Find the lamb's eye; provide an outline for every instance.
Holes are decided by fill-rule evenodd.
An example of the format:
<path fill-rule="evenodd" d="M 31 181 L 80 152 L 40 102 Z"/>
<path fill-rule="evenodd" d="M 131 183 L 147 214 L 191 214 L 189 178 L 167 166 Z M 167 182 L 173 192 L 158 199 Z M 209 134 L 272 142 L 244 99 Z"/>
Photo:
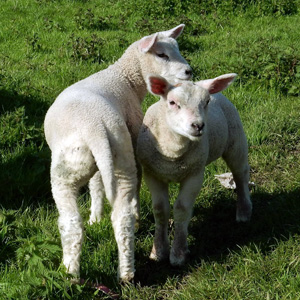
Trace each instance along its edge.
<path fill-rule="evenodd" d="M 164 53 L 157 53 L 157 56 L 166 60 L 169 60 L 169 56 Z"/>
<path fill-rule="evenodd" d="M 205 101 L 204 108 L 206 108 L 207 107 L 209 103 L 209 99 Z"/>
<path fill-rule="evenodd" d="M 179 109 L 181 108 L 180 105 L 179 105 L 174 101 L 173 100 L 169 101 L 169 103 L 170 105 Z"/>

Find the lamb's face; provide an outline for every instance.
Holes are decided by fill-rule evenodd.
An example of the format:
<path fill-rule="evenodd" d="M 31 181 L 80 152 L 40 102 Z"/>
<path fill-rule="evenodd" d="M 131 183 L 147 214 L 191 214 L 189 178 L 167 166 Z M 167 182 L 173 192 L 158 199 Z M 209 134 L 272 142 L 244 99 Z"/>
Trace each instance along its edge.
<path fill-rule="evenodd" d="M 192 70 L 186 60 L 181 56 L 176 39 L 163 37 L 158 36 L 158 40 L 155 44 L 151 50 L 149 54 L 153 55 L 152 65 L 153 69 L 155 69 L 154 73 L 159 74 L 164 77 L 170 82 L 175 84 L 183 80 L 187 80 L 191 79 L 192 75 Z"/>
<path fill-rule="evenodd" d="M 190 82 L 188 82 L 176 87 L 169 92 L 166 99 L 166 120 L 171 129 L 178 134 L 186 137 L 193 141 L 198 141 L 205 132 L 206 130 L 206 118 L 209 100 L 210 100 L 210 95 L 208 91 Z"/>
<path fill-rule="evenodd" d="M 174 84 L 182 81 L 191 79 L 192 75 L 192 70 L 186 60 L 181 56 L 176 39 L 183 31 L 184 26 L 183 24 L 167 31 L 158 32 L 152 35 L 142 38 L 138 43 L 138 48 L 141 54 L 139 57 L 139 61 L 145 80 L 150 73 L 159 75 L 165 77 L 169 82 Z"/>
<path fill-rule="evenodd" d="M 221 92 L 223 90 L 232 83 L 237 74 L 231 73 L 229 74 L 225 74 L 212 79 L 203 80 L 195 83 L 191 82 L 183 82 L 174 86 L 168 82 L 165 78 L 155 75 L 149 75 L 147 79 L 147 85 L 148 89 L 152 94 L 161 96 L 161 100 L 166 104 L 165 115 L 166 121 L 170 128 L 175 133 L 188 138 L 193 141 L 199 140 L 206 133 L 207 115 L 207 111 L 209 108 L 210 95 Z"/>

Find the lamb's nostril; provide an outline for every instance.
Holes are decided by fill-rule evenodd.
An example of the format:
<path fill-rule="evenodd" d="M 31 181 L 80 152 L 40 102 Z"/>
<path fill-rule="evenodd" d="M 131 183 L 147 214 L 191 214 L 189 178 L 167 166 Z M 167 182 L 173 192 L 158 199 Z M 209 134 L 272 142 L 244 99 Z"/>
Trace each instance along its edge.
<path fill-rule="evenodd" d="M 192 123 L 191 126 L 196 130 L 200 132 L 204 127 L 206 125 L 203 123 L 199 123 L 201 124 L 196 123 Z"/>
<path fill-rule="evenodd" d="M 187 75 L 192 75 L 192 70 L 186 70 L 185 73 Z"/>

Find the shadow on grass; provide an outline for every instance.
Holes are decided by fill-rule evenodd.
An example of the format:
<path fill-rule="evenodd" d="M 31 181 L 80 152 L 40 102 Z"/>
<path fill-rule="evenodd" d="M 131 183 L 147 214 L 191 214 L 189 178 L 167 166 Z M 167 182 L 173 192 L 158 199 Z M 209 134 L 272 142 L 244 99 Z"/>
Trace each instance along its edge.
<path fill-rule="evenodd" d="M 20 95 L 14 91 L 0 89 L 0 114 L 11 112 L 13 113 L 18 107 L 25 107 L 25 116 L 24 125 L 26 129 L 32 126 L 36 128 L 34 136 L 30 136 L 30 132 L 27 133 L 27 137 L 20 141 L 16 138 L 12 140 L 9 145 L 1 144 L 4 149 L 0 149 L 5 153 L 2 159 L 0 159 L 0 196 L 1 200 L 0 205 L 6 209 L 18 209 L 24 205 L 38 205 L 38 202 L 51 197 L 51 192 L 49 180 L 50 156 L 50 151 L 46 144 L 43 134 L 42 128 L 45 114 L 48 108 L 48 104 L 34 97 Z M 9 129 L 4 129 L 5 134 L 10 134 Z M 3 124 L 3 126 L 14 126 L 7 124 Z M 23 132 L 17 134 L 22 136 Z M 18 124 L 18 119 L 14 121 Z"/>
<path fill-rule="evenodd" d="M 158 263 L 150 261 L 148 258 L 149 253 L 136 258 L 137 262 L 136 282 L 139 282 L 143 286 L 157 285 L 164 284 L 168 278 L 185 276 L 190 271 L 190 267 L 195 267 L 201 265 L 201 260 L 212 262 L 216 261 L 221 263 L 226 260 L 227 255 L 232 251 L 239 251 L 239 246 L 249 245 L 254 243 L 259 246 L 262 253 L 267 253 L 274 244 L 274 239 L 281 240 L 286 240 L 289 236 L 300 233 L 300 210 L 299 199 L 300 189 L 298 188 L 290 192 L 281 192 L 270 194 L 262 192 L 252 192 L 253 210 L 252 220 L 247 223 L 235 223 L 235 206 L 236 202 L 229 196 L 222 197 L 223 191 L 216 199 L 212 200 L 214 204 L 209 208 L 203 208 L 199 205 L 195 204 L 194 215 L 189 227 L 189 234 L 192 238 L 189 244 L 190 254 L 190 259 L 186 266 L 181 269 L 172 268 L 168 262 Z"/>
<path fill-rule="evenodd" d="M 6 163 L 0 163 L 0 189 L 1 201 L 0 205 L 6 209 L 18 209 L 21 207 L 32 206 L 37 206 L 46 201 L 52 198 L 51 193 L 49 169 L 50 167 L 50 152 L 46 149 L 36 152 L 31 149 L 29 149 Z"/>
<path fill-rule="evenodd" d="M 13 111 L 17 108 L 24 106 L 28 117 L 27 121 L 28 125 L 36 125 L 42 127 L 45 115 L 49 107 L 49 104 L 42 100 L 32 96 L 27 96 L 19 95 L 16 91 L 0 89 L 0 114 Z"/>

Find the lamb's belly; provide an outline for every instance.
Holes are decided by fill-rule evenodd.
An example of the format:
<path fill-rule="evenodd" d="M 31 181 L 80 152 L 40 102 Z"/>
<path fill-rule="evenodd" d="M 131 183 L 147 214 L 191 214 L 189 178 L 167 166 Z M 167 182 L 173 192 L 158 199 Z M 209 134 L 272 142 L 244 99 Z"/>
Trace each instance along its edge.
<path fill-rule="evenodd" d="M 183 160 L 178 160 L 174 161 L 166 160 L 156 157 L 153 157 L 150 162 L 144 165 L 145 170 L 160 180 L 164 182 L 180 182 L 184 180 L 188 176 L 199 171 L 200 167 L 199 166 L 199 162 L 187 162 Z"/>

